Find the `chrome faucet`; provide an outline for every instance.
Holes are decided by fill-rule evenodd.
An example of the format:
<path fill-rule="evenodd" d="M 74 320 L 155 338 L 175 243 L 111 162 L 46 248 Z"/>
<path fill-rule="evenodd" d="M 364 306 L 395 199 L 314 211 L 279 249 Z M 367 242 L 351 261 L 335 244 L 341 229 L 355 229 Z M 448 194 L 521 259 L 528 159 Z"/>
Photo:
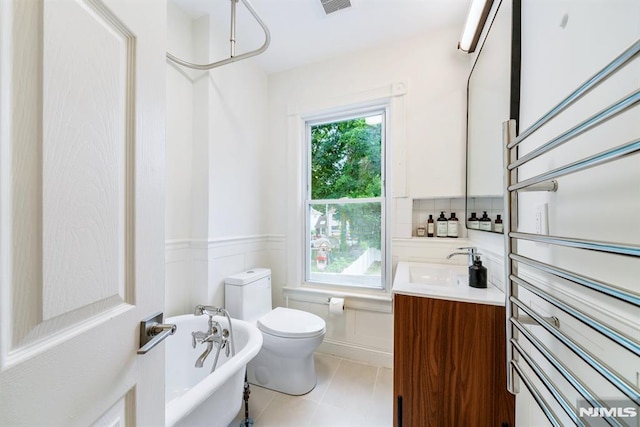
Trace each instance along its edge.
<path fill-rule="evenodd" d="M 213 343 L 210 341 L 207 342 L 207 347 L 203 353 L 199 356 L 195 363 L 195 367 L 198 368 L 202 368 L 204 364 L 204 362 L 211 352 L 213 348 Z"/>
<path fill-rule="evenodd" d="M 468 256 L 468 264 L 469 266 L 473 265 L 474 257 L 476 255 L 480 255 L 477 251 L 477 247 L 459 247 L 461 248 L 457 248 L 457 250 L 465 250 L 465 252 L 456 252 L 452 253 L 447 256 L 447 259 L 451 259 L 453 256 L 462 255 Z"/>
<path fill-rule="evenodd" d="M 213 344 L 216 343 L 219 345 L 219 349 L 226 347 L 226 354 L 228 357 L 229 349 L 227 343 L 229 336 L 229 331 L 221 326 L 219 322 L 213 320 L 213 315 L 206 308 L 201 314 L 207 313 L 209 316 L 208 325 L 208 329 L 206 332 L 202 331 L 195 331 L 191 333 L 192 337 L 192 347 L 195 348 L 198 343 L 206 343 L 207 346 L 204 352 L 200 355 L 196 361 L 195 366 L 197 368 L 203 367 L 204 362 L 211 352 L 213 348 Z M 198 307 L 205 307 L 203 306 L 196 306 L 196 312 L 198 312 Z M 217 354 L 216 356 L 216 363 L 217 361 Z"/>

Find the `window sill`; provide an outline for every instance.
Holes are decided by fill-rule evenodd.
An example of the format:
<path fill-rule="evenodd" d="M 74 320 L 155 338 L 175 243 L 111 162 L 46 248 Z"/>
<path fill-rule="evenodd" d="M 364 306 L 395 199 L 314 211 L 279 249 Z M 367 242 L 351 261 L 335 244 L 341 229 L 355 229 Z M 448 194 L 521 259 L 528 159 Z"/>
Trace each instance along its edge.
<path fill-rule="evenodd" d="M 283 287 L 283 293 L 287 303 L 290 299 L 295 301 L 306 302 L 321 304 L 327 304 L 331 297 L 345 298 L 345 309 L 350 309 L 386 313 L 392 313 L 392 294 L 383 290 L 357 290 L 331 289 L 315 285 L 304 284 L 299 287 Z"/>

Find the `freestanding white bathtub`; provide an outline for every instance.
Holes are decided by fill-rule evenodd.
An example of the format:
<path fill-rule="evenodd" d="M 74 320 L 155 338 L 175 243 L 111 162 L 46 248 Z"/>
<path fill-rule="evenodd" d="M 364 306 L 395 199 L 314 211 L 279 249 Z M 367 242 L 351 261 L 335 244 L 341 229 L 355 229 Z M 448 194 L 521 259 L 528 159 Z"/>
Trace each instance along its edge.
<path fill-rule="evenodd" d="M 165 319 L 165 323 L 177 324 L 177 332 L 166 340 L 166 366 L 165 406 L 166 426 L 208 426 L 215 425 L 226 426 L 234 419 L 241 408 L 246 364 L 259 352 L 262 345 L 262 335 L 256 326 L 240 320 L 232 319 L 233 336 L 235 340 L 236 355 L 229 354 L 229 359 L 225 355 L 225 349 L 221 350 L 215 371 L 210 373 L 216 351 L 215 345 L 202 368 L 194 368 L 196 360 L 207 346 L 199 343 L 193 350 L 191 331 L 206 331 L 208 327 L 208 316 L 181 315 Z M 226 328 L 228 323 L 225 317 L 217 316 L 213 318 Z"/>

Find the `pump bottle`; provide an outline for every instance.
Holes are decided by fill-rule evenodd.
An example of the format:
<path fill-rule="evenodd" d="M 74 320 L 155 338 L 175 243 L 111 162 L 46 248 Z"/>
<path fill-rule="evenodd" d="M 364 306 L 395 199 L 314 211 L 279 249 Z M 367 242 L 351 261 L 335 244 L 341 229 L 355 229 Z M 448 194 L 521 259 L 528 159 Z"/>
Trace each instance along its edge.
<path fill-rule="evenodd" d="M 459 221 L 456 217 L 456 214 L 452 212 L 447 224 L 447 236 L 450 237 L 457 238 L 458 236 L 458 227 Z"/>
<path fill-rule="evenodd" d="M 484 211 L 483 216 L 480 218 L 479 223 L 479 229 L 481 230 L 488 231 L 492 231 L 492 223 L 486 211 Z"/>
<path fill-rule="evenodd" d="M 469 217 L 467 222 L 469 229 L 479 229 L 479 220 L 477 217 L 475 212 L 472 212 L 470 217 Z"/>
<path fill-rule="evenodd" d="M 494 230 L 496 232 L 503 233 L 504 228 L 503 223 L 503 221 L 500 214 L 498 214 L 496 220 L 495 219 Z"/>
<path fill-rule="evenodd" d="M 475 254 L 473 264 L 469 268 L 469 286 L 476 288 L 487 288 L 487 269 L 483 266 L 479 255 Z"/>
<path fill-rule="evenodd" d="M 438 237 L 447 237 L 448 229 L 448 222 L 444 214 L 444 212 L 441 212 L 441 213 L 438 219 L 437 218 L 436 235 Z"/>
<path fill-rule="evenodd" d="M 427 237 L 434 237 L 435 230 L 435 226 L 433 218 L 433 214 L 432 216 L 430 213 L 429 218 L 427 221 Z"/>

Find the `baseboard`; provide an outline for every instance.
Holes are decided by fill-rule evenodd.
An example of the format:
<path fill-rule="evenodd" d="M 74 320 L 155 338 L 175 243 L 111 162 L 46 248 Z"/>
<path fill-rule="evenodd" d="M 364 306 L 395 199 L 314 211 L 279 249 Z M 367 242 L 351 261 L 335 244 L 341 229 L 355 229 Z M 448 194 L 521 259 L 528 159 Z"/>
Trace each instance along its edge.
<path fill-rule="evenodd" d="M 318 347 L 317 352 L 331 355 L 356 361 L 380 367 L 391 368 L 393 367 L 393 354 L 391 353 L 364 347 L 356 346 L 352 344 L 325 338 L 322 344 Z"/>

